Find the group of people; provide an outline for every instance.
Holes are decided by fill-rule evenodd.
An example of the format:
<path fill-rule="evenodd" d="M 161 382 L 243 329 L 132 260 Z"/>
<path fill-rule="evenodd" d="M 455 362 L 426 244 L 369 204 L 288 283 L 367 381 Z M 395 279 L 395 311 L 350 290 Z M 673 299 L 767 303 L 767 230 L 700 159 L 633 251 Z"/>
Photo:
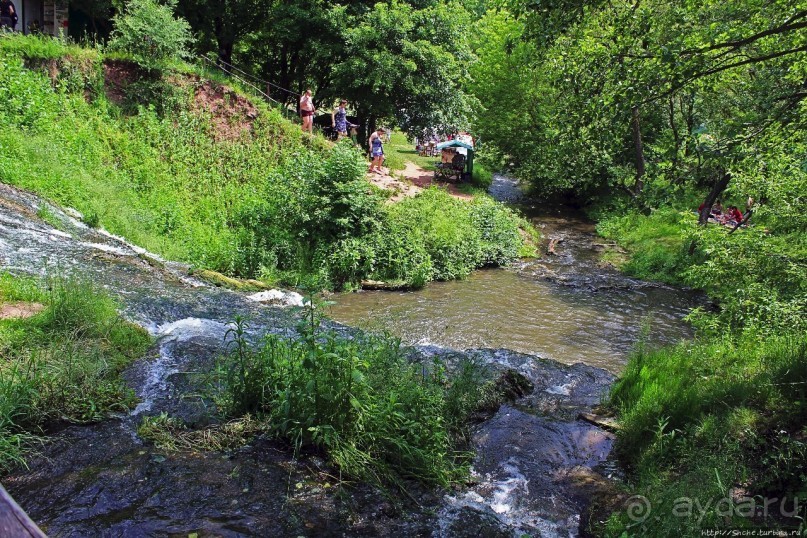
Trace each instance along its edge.
<path fill-rule="evenodd" d="M 726 210 L 722 205 L 721 201 L 718 199 L 710 209 L 710 213 L 709 218 L 718 223 L 729 226 L 735 226 L 743 222 L 745 217 L 736 205 L 730 205 Z M 749 198 L 747 210 L 750 210 L 753 203 L 753 199 Z M 698 207 L 698 213 L 700 214 L 703 210 L 705 206 L 705 202 Z"/>
<path fill-rule="evenodd" d="M 431 133 L 426 133 L 421 137 L 414 138 L 415 149 L 419 154 L 424 155 L 429 154 L 437 144 L 447 141 L 456 140 L 460 141 L 470 146 L 474 147 L 474 139 L 468 132 L 461 131 L 442 136 L 438 136 L 433 130 Z M 465 154 L 464 148 L 459 148 L 459 152 Z"/>
<path fill-rule="evenodd" d="M 14 4 L 9 0 L 0 0 L 0 28 L 8 28 L 15 31 L 18 20 L 18 15 Z"/>
<path fill-rule="evenodd" d="M 338 141 L 348 136 L 348 130 L 357 126 L 350 123 L 347 118 L 347 100 L 342 99 L 331 115 L 331 119 L 332 127 L 337 134 Z M 299 106 L 302 123 L 302 130 L 313 134 L 313 121 L 316 113 L 316 109 L 312 99 L 312 93 L 310 89 L 307 89 L 300 98 Z"/>
<path fill-rule="evenodd" d="M 382 127 L 380 127 L 371 134 L 368 140 L 368 148 L 371 159 L 370 172 L 382 173 L 381 167 L 385 158 L 383 148 L 384 136 L 388 142 L 390 138 L 390 132 Z M 337 135 L 337 140 L 347 137 L 349 129 L 358 127 L 347 120 L 347 100 L 342 99 L 331 115 L 331 124 Z M 301 97 L 299 104 L 303 131 L 313 134 L 313 121 L 316 111 L 312 98 L 312 91 L 308 88 Z"/>

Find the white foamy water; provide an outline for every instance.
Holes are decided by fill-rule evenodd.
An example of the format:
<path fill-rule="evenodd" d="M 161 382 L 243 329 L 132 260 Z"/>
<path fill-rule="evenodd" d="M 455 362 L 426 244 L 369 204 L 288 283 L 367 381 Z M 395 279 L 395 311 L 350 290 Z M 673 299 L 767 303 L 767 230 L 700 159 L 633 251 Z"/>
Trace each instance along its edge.
<path fill-rule="evenodd" d="M 248 295 L 247 298 L 253 301 L 261 303 L 270 304 L 278 306 L 303 306 L 306 302 L 301 294 L 294 292 L 286 292 L 277 289 L 273 289 Z"/>
<path fill-rule="evenodd" d="M 159 339 L 159 357 L 147 365 L 148 371 L 143 388 L 139 396 L 141 401 L 130 414 L 135 415 L 151 410 L 155 399 L 166 392 L 168 388 L 168 378 L 179 372 L 183 359 L 173 353 L 175 344 L 189 341 L 195 338 L 203 337 L 223 341 L 228 330 L 232 329 L 236 325 L 202 318 L 184 318 L 179 320 L 163 324 L 159 326 L 147 326 L 147 330 Z"/>
<path fill-rule="evenodd" d="M 450 526 L 461 516 L 464 508 L 487 514 L 512 529 L 514 538 L 526 535 L 548 537 L 560 537 L 577 536 L 566 526 L 543 518 L 532 511 L 519 500 L 529 498 L 529 480 L 518 467 L 516 462 L 512 458 L 500 464 L 496 477 L 488 474 L 470 490 L 459 496 L 446 496 L 438 517 L 438 527 L 434 535 L 439 538 L 451 536 Z M 471 472 L 476 478 L 480 478 L 478 474 Z"/>

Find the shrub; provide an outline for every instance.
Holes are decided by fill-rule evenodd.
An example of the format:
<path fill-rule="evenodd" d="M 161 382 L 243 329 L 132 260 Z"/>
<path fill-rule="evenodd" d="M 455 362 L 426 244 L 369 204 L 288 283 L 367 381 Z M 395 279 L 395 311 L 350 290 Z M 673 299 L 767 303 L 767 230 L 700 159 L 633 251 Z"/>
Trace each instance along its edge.
<path fill-rule="evenodd" d="M 221 405 L 229 415 L 256 414 L 260 420 L 267 420 L 274 435 L 291 443 L 297 448 L 314 447 L 323 450 L 345 475 L 380 483 L 397 482 L 401 477 L 415 479 L 428 484 L 447 485 L 465 475 L 468 461 L 465 454 L 457 451 L 456 440 L 447 425 L 465 424 L 472 409 L 461 401 L 440 363 L 427 364 L 411 363 L 397 340 L 388 337 L 365 335 L 348 337 L 332 332 L 321 333 L 315 328 L 318 323 L 312 316 L 300 342 L 271 335 L 255 350 L 246 343 L 244 322 L 240 321 L 232 332 L 233 351 L 221 360 L 219 367 Z M 463 390 L 474 392 L 482 382 L 480 376 L 466 373 L 461 378 Z"/>
<path fill-rule="evenodd" d="M 167 62 L 180 60 L 186 56 L 188 47 L 193 41 L 189 24 L 183 19 L 173 16 L 177 0 L 167 0 L 162 4 L 155 0 L 129 0 L 126 4 L 123 12 L 115 16 L 113 20 L 115 26 L 109 45 L 110 50 L 126 54 L 139 65 L 148 70 L 154 70 L 165 66 Z"/>

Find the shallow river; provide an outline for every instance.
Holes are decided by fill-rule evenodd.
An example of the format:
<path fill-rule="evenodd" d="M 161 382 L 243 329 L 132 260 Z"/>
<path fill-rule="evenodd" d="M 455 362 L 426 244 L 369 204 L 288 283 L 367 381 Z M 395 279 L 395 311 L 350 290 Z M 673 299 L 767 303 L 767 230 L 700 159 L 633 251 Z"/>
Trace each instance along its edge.
<path fill-rule="evenodd" d="M 522 203 L 518 206 L 541 231 L 544 239 L 539 259 L 521 261 L 508 268 L 477 271 L 465 280 L 433 283 L 416 292 L 365 291 L 335 295 L 329 313 L 336 320 L 346 324 L 390 331 L 410 344 L 438 345 L 455 349 L 484 348 L 507 348 L 518 352 L 535 354 L 569 364 L 580 362 L 620 373 L 628 353 L 646 330 L 646 339 L 650 344 L 671 343 L 690 336 L 689 326 L 681 319 L 702 300 L 691 292 L 627 278 L 599 259 L 606 246 L 597 236 L 593 224 L 569 208 L 548 208 Z M 498 175 L 492 191 L 505 199 L 515 197 L 506 179 Z M 557 240 L 554 255 L 546 254 L 548 241 Z"/>
<path fill-rule="evenodd" d="M 609 490 L 614 467 L 607 459 L 615 437 L 579 417 L 601 401 L 648 321 L 650 342 L 671 342 L 690 335 L 681 317 L 700 300 L 692 293 L 629 279 L 599 262 L 603 246 L 588 221 L 565 210 L 549 211 L 522 205 L 548 240 L 555 240 L 555 254 L 519 263 L 507 269 L 478 271 L 462 282 L 436 283 L 414 293 L 367 292 L 337 296 L 331 314 L 346 325 L 382 327 L 416 345 L 414 361 L 437 357 L 449 363 L 468 356 L 488 365 L 492 376 L 521 377 L 528 387 L 473 428 L 470 448 L 476 453 L 469 482 L 445 492 L 408 484 L 406 497 L 392 499 L 367 484 L 342 483 L 318 453 L 295 457 L 289 447 L 263 436 L 243 447 L 225 452 L 162 451 L 139 437 L 137 427 L 146 416 L 164 413 L 181 418 L 192 429 L 216 420 L 199 396 L 203 377 L 223 350 L 223 337 L 236 315 L 249 315 L 255 335 L 269 332 L 295 338 L 299 311 L 256 301 L 248 295 L 215 288 L 188 275 L 188 267 L 163 261 L 114 236 L 89 228 L 40 198 L 0 183 L 0 270 L 37 274 L 80 274 L 119 297 L 123 313 L 155 336 L 155 346 L 123 374 L 141 402 L 129 412 L 92 425 L 63 425 L 28 460 L 28 465 L 1 476 L 0 480 L 32 518 L 52 537 L 222 536 L 227 537 L 305 536 L 562 537 L 579 537 L 592 496 Z M 492 192 L 499 198 L 517 201 L 518 191 L 506 178 L 498 177 Z M 56 229 L 37 216 L 44 206 L 60 222 Z"/>

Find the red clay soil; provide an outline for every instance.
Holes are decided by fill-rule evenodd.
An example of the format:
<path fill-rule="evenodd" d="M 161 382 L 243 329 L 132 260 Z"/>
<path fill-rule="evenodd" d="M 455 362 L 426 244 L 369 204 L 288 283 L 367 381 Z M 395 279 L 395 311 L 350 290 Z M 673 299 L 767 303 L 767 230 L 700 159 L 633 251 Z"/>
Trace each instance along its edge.
<path fill-rule="evenodd" d="M 247 99 L 226 87 L 212 82 L 208 81 L 199 84 L 195 90 L 193 106 L 194 110 L 203 112 L 211 117 L 213 134 L 216 140 L 237 140 L 246 134 L 251 134 L 253 130 L 253 124 L 258 114 L 257 108 Z"/>
<path fill-rule="evenodd" d="M 104 71 L 104 87 L 106 95 L 109 101 L 117 105 L 122 105 L 126 99 L 126 90 L 128 86 L 142 76 L 142 70 L 137 65 L 127 61 L 113 60 L 106 60 L 103 65 Z"/>
<path fill-rule="evenodd" d="M 210 81 L 202 81 L 197 76 L 169 77 L 169 83 L 182 87 L 195 86 L 192 107 L 194 111 L 205 114 L 211 118 L 211 132 L 217 141 L 240 139 L 245 134 L 252 134 L 254 121 L 258 115 L 258 110 L 249 100 L 227 87 Z M 128 86 L 142 77 L 144 73 L 140 67 L 128 61 L 111 60 L 104 63 L 104 87 L 109 100 L 118 105 L 123 105 L 126 99 Z"/>

